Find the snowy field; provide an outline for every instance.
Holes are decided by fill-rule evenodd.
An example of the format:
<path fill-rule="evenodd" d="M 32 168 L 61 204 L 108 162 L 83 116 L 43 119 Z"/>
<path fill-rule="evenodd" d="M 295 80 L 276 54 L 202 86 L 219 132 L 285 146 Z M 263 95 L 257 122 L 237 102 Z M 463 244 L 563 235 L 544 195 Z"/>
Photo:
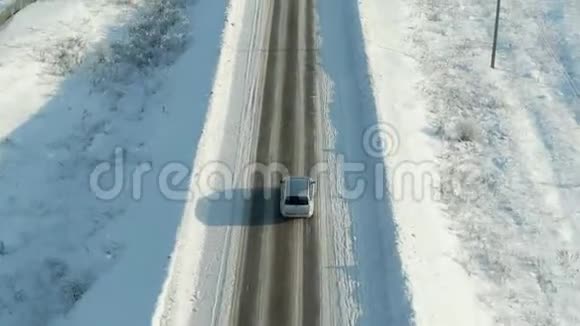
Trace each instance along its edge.
<path fill-rule="evenodd" d="M 197 1 L 195 7 L 178 0 L 126 1 L 95 1 L 55 0 L 37 2 L 15 16 L 0 32 L 0 325 L 45 325 L 55 317 L 68 312 L 82 300 L 95 314 L 102 313 L 99 324 L 106 324 L 105 315 L 120 318 L 115 324 L 142 325 L 149 323 L 162 287 L 177 228 L 182 216 L 183 202 L 166 200 L 159 194 L 155 174 L 166 162 L 180 162 L 190 167 L 202 127 L 216 64 L 225 5 L 208 1 Z M 118 195 L 111 171 L 98 180 L 100 186 L 92 186 L 89 177 L 100 162 L 118 158 L 125 173 L 114 180 L 125 179 Z M 140 184 L 125 183 L 136 166 L 153 169 Z M 190 31 L 202 28 L 205 32 L 192 39 Z M 122 154 L 115 157 L 116 148 L 122 148 Z M 87 319 L 95 316 L 83 310 Z"/>
<path fill-rule="evenodd" d="M 434 209 L 409 211 L 425 203 L 395 202 L 395 216 L 400 236 L 400 249 L 412 294 L 416 323 L 424 325 L 577 325 L 580 321 L 580 312 L 577 308 L 580 297 L 580 134 L 578 114 L 580 110 L 579 85 L 580 9 L 577 1 L 504 1 L 500 30 L 497 70 L 489 69 L 495 3 L 475 1 L 415 1 L 400 5 L 393 20 L 398 20 L 402 35 L 388 38 L 378 29 L 385 24 L 371 12 L 385 12 L 368 0 L 362 2 L 363 24 L 367 24 L 366 45 L 379 108 L 383 97 L 384 119 L 403 118 L 399 130 L 406 130 L 424 114 L 414 112 L 419 105 L 427 112 L 423 130 L 416 129 L 414 135 L 401 131 L 401 143 L 427 135 L 437 141 L 429 146 L 414 146 L 411 151 L 427 153 L 434 148 L 440 185 L 437 201 L 444 204 L 441 216 Z M 413 88 L 419 99 L 400 104 L 400 98 Z M 391 166 L 407 156 L 404 152 L 387 159 Z M 416 78 L 404 71 L 405 63 L 420 74 Z M 386 89 L 396 89 L 410 80 L 412 88 L 402 88 L 396 94 Z M 465 318 L 476 311 L 483 313 L 470 322 Z M 388 60 L 392 63 L 382 66 L 380 62 Z M 460 312 L 468 312 L 462 320 Z M 405 42 L 392 41 L 402 37 Z"/>
<path fill-rule="evenodd" d="M 507 3 L 504 9 L 497 70 L 492 72 L 487 66 L 492 25 L 478 17 L 492 16 L 494 7 L 475 2 L 423 4 L 422 18 L 412 39 L 423 51 L 421 56 L 433 58 L 420 64 L 427 79 L 422 86 L 431 104 L 432 132 L 443 138 L 444 148 L 440 155 L 443 181 L 460 170 L 470 182 L 464 191 L 448 198 L 448 212 L 453 223 L 452 231 L 460 238 L 463 250 L 457 260 L 479 284 L 479 298 L 493 312 L 494 324 L 511 325 L 577 325 L 580 321 L 580 311 L 575 308 L 580 300 L 579 268 L 580 232 L 580 147 L 578 75 L 579 62 L 572 57 L 578 54 L 580 14 L 573 2 L 534 2 L 517 1 Z"/>

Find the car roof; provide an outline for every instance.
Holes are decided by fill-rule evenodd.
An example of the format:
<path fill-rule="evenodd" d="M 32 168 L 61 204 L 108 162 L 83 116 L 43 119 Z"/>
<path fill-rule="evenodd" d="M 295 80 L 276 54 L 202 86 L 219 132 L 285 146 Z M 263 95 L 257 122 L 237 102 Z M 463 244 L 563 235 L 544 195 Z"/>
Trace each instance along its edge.
<path fill-rule="evenodd" d="M 288 191 L 287 196 L 301 196 L 308 197 L 309 193 L 310 178 L 306 177 L 287 177 L 287 189 Z"/>

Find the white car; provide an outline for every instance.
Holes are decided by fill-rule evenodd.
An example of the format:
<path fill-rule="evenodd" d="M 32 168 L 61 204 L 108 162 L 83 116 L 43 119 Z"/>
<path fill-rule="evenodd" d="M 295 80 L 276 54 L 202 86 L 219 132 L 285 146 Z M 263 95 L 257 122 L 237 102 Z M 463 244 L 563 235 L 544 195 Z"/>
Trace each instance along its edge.
<path fill-rule="evenodd" d="M 315 181 L 309 177 L 297 176 L 289 176 L 281 179 L 281 197 L 280 208 L 282 216 L 287 218 L 308 217 L 312 217 L 314 210 L 314 191 Z"/>

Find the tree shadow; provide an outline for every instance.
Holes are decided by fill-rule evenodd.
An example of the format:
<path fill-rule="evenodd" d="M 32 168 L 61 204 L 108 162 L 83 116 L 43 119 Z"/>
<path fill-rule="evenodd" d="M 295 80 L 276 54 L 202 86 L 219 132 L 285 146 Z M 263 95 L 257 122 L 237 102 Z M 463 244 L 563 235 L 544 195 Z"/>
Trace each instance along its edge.
<path fill-rule="evenodd" d="M 389 195 L 380 199 L 375 198 L 373 190 L 384 185 L 388 179 L 384 158 L 375 158 L 365 151 L 363 143 L 367 129 L 376 125 L 379 121 L 370 79 L 359 11 L 357 1 L 349 0 L 332 1 L 328 0 L 321 0 L 317 2 L 320 18 L 320 28 L 324 41 L 321 51 L 322 63 L 325 71 L 333 81 L 335 90 L 329 114 L 333 126 L 336 131 L 335 151 L 343 157 L 345 162 L 364 162 L 365 170 L 357 173 L 343 173 L 344 189 L 354 189 L 357 183 L 363 180 L 367 185 L 363 194 L 355 199 L 345 200 L 349 210 L 355 265 L 341 269 L 357 285 L 356 298 L 362 309 L 356 323 L 360 325 L 412 325 L 414 314 L 398 247 L 397 228 L 395 224 L 392 200 Z M 377 166 L 386 174 L 381 176 L 373 172 Z"/>
<path fill-rule="evenodd" d="M 114 80 L 104 87 L 94 87 L 90 67 L 81 67 L 76 71 L 62 75 L 58 83 L 36 108 L 30 105 L 31 116 L 0 139 L 0 240 L 10 254 L 3 257 L 0 266 L 0 277 L 0 288 L 14 289 L 0 294 L 0 301 L 12 310 L 15 322 L 21 325 L 44 324 L 60 316 L 71 325 L 149 325 L 167 273 L 168 258 L 174 248 L 176 232 L 184 213 L 185 201 L 171 201 L 159 195 L 156 175 L 166 163 L 179 162 L 190 167 L 196 154 L 208 106 L 219 53 L 225 3 L 208 0 L 197 0 L 196 4 L 183 9 L 194 25 L 195 42 L 190 42 L 172 58 L 144 73 L 136 73 L 133 79 L 121 82 Z M 114 199 L 106 201 L 98 198 L 89 182 L 91 174 L 100 163 L 113 162 L 115 148 L 123 148 L 122 191 Z M 131 173 L 143 162 L 154 168 L 142 181 L 143 196 L 139 201 L 131 198 Z M 114 25 L 104 32 L 103 47 L 117 42 L 120 28 L 139 24 L 128 16 L 124 26 Z M 47 277 L 46 261 L 61 260 L 66 266 L 66 274 L 56 280 Z M 66 290 L 72 282 L 82 284 L 83 291 L 70 296 Z M 26 101 L 21 105 L 1 108 L 3 112 L 20 111 Z M 13 283 L 11 275 L 19 275 Z M 104 187 L 112 180 L 104 180 Z"/>

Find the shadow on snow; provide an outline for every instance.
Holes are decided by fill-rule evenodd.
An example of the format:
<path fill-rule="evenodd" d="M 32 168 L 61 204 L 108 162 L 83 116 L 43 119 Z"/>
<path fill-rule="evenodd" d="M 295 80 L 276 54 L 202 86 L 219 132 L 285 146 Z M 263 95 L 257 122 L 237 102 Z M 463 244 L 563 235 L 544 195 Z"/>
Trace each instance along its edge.
<path fill-rule="evenodd" d="M 345 162 L 365 162 L 367 167 L 365 171 L 358 174 L 352 173 L 344 176 L 346 188 L 352 188 L 357 179 L 363 178 L 369 182 L 369 189 L 374 189 L 374 182 L 383 183 L 387 180 L 376 180 L 371 167 L 383 164 L 382 159 L 372 158 L 366 154 L 360 141 L 366 128 L 375 125 L 378 121 L 374 98 L 369 78 L 360 17 L 357 0 L 319 0 L 317 5 L 320 18 L 320 29 L 322 36 L 322 45 L 321 54 L 323 67 L 334 83 L 334 95 L 330 111 L 330 117 L 336 132 L 336 151 L 344 155 Z M 347 202 L 352 222 L 352 236 L 354 247 L 356 265 L 347 269 L 348 274 L 358 285 L 357 298 L 362 310 L 357 325 L 411 325 L 413 321 L 413 313 L 398 251 L 396 229 L 393 218 L 392 204 L 390 199 L 376 200 L 370 190 L 360 198 Z"/>
<path fill-rule="evenodd" d="M 112 101 L 110 94 L 96 93 L 86 76 L 86 70 L 66 75 L 48 101 L 35 114 L 0 141 L 0 229 L 13 225 L 15 241 L 3 241 L 2 264 L 6 263 L 18 277 L 0 278 L 0 289 L 13 289 L 14 293 L 0 292 L 0 299 L 23 326 L 45 324 L 57 316 L 71 311 L 70 319 L 102 325 L 112 324 L 141 325 L 149 324 L 167 273 L 168 258 L 173 249 L 177 228 L 181 221 L 185 203 L 167 200 L 151 191 L 157 187 L 154 178 L 146 178 L 143 187 L 146 191 L 141 201 L 131 201 L 126 187 L 120 196 L 111 201 L 99 201 L 89 186 L 89 176 L 97 164 L 111 160 L 114 148 L 121 147 L 125 150 L 125 171 L 144 161 L 151 163 L 155 172 L 170 160 L 191 164 L 196 152 L 206 114 L 220 47 L 220 38 L 224 22 L 225 3 L 211 0 L 199 0 L 184 9 L 191 20 L 194 38 L 169 66 L 153 67 L 152 74 L 133 81 Z M 150 93 L 145 89 L 145 79 L 156 75 L 158 71 L 163 71 L 161 87 Z M 114 26 L 103 43 L 108 43 L 120 26 Z M 0 320 L 8 313 L 0 304 Z M 55 275 L 53 266 L 62 266 Z M 5 281 L 11 282 L 9 287 L 3 287 Z M 90 288 L 98 281 L 99 287 Z M 2 108 L 7 111 L 19 108 Z"/>

